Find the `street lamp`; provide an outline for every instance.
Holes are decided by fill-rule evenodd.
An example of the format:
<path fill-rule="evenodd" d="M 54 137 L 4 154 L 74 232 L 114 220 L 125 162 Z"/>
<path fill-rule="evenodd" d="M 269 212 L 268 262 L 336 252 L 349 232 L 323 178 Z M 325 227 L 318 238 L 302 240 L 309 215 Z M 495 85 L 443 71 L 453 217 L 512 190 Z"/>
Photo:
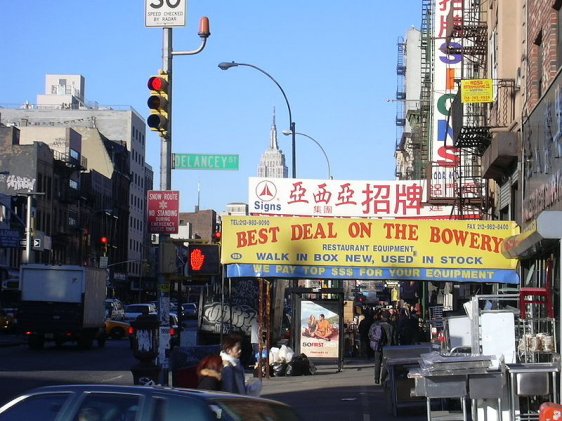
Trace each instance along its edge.
<path fill-rule="evenodd" d="M 331 174 L 331 169 L 330 162 L 328 158 L 327 154 L 322 146 L 317 140 L 310 136 L 304 133 L 300 132 L 296 132 L 295 134 L 303 136 L 309 139 L 315 143 L 321 150 L 326 160 L 328 169 L 328 179 L 332 180 L 333 178 Z M 282 131 L 283 135 L 287 136 L 292 134 L 292 132 L 288 130 L 284 130 L 285 131 Z"/>
<path fill-rule="evenodd" d="M 254 68 L 265 75 L 275 83 L 280 90 L 285 100 L 288 109 L 290 126 L 290 131 L 292 134 L 292 178 L 297 178 L 296 163 L 296 141 L 295 136 L 296 132 L 295 123 L 292 118 L 291 108 L 287 97 L 283 89 L 279 83 L 268 73 L 262 69 L 254 65 L 245 63 L 238 63 L 233 61 L 231 62 L 222 62 L 217 65 L 222 70 L 227 70 L 232 67 L 243 66 Z"/>

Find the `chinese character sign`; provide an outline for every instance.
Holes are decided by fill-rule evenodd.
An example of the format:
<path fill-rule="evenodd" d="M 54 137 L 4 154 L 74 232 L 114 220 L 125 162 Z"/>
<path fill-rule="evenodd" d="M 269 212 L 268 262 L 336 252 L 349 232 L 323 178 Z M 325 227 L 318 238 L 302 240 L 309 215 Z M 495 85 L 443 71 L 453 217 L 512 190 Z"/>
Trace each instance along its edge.
<path fill-rule="evenodd" d="M 429 206 L 425 204 L 427 196 L 427 180 L 372 181 L 328 180 L 250 177 L 249 182 L 249 211 L 251 215 L 324 216 L 382 218 L 448 218 L 452 215 L 451 206 Z"/>

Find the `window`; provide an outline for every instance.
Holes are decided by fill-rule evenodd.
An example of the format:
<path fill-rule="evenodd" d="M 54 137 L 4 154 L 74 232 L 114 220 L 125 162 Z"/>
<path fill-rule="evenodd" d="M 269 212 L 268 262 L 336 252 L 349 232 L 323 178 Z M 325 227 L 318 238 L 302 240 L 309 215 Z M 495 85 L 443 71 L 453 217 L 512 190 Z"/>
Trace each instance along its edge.
<path fill-rule="evenodd" d="M 50 393 L 48 394 L 41 394 L 32 396 L 22 400 L 10 407 L 0 414 L 1 421 L 15 421 L 39 419 L 43 421 L 54 421 L 61 410 L 64 404 L 72 395 L 71 393 Z"/>
<path fill-rule="evenodd" d="M 84 419 L 124 420 L 134 420 L 139 412 L 140 408 L 141 396 L 137 395 L 118 393 L 89 393 L 82 401 L 80 406 L 73 420 L 78 421 Z M 91 418 L 84 418 L 87 416 Z"/>

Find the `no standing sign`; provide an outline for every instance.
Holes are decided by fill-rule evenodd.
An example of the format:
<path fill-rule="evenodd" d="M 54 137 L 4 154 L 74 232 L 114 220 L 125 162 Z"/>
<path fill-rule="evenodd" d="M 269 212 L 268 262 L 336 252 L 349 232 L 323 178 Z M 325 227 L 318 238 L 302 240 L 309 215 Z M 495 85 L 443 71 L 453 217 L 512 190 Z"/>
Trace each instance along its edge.
<path fill-rule="evenodd" d="M 174 191 L 167 190 L 163 191 L 148 191 L 148 231 L 152 234 L 178 234 L 179 224 L 179 191 Z"/>
<path fill-rule="evenodd" d="M 145 27 L 170 27 L 185 26 L 186 22 L 187 0 L 145 0 Z"/>

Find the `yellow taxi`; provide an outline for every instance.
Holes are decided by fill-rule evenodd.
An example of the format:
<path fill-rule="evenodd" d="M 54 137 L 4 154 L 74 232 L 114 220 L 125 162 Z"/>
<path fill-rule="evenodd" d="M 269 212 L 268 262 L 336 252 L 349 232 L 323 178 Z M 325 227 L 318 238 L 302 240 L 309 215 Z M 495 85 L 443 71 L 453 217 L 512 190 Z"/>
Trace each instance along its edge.
<path fill-rule="evenodd" d="M 132 332 L 131 328 L 130 323 L 124 321 L 109 319 L 105 320 L 105 332 L 107 336 L 113 339 L 120 339 L 128 337 Z"/>

